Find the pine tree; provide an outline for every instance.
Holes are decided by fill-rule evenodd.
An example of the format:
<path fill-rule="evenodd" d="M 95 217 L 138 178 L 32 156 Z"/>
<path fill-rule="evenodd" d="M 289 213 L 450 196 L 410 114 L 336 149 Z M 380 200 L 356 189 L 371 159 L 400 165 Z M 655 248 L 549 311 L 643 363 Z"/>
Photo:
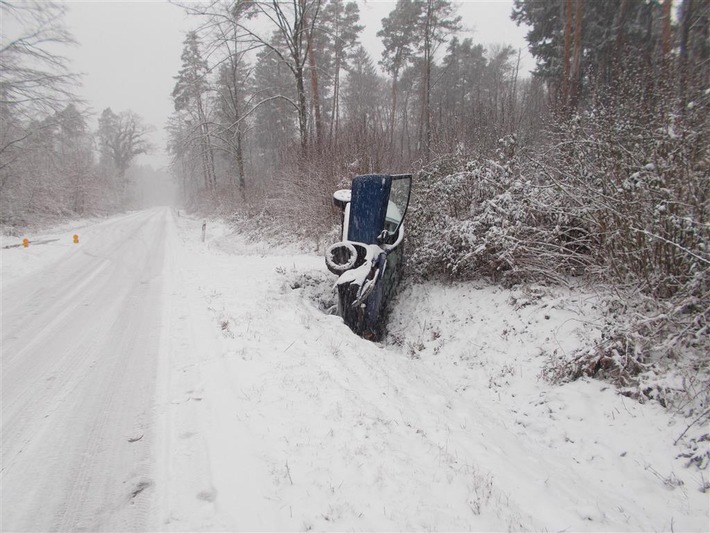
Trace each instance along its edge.
<path fill-rule="evenodd" d="M 651 0 L 644 2 L 629 0 L 600 1 L 568 0 L 561 2 L 553 2 L 546 0 L 515 0 L 511 17 L 518 23 L 530 26 L 527 38 L 530 50 L 537 62 L 534 74 L 545 81 L 561 105 L 576 108 L 579 100 L 589 96 L 593 92 L 600 96 L 614 87 L 630 70 L 641 69 L 648 71 L 656 68 L 653 62 L 654 50 L 661 44 L 664 13 L 660 0 Z M 652 74 L 656 77 L 662 76 L 659 71 Z"/>
<path fill-rule="evenodd" d="M 383 134 L 386 130 L 385 114 L 387 107 L 388 94 L 386 81 L 379 76 L 373 60 L 363 46 L 358 46 L 351 55 L 348 75 L 344 81 L 342 94 L 343 106 L 343 134 L 348 141 L 344 144 L 354 153 L 349 153 L 349 170 L 354 173 L 366 173 L 390 165 L 391 152 L 387 147 Z"/>
<path fill-rule="evenodd" d="M 354 52 L 359 34 L 363 28 L 359 23 L 359 9 L 357 4 L 352 1 L 346 3 L 344 0 L 330 0 L 325 5 L 322 10 L 316 34 L 316 41 L 320 70 L 325 72 L 332 88 L 331 106 L 329 112 L 329 124 L 328 129 L 331 142 L 337 142 L 338 131 L 339 127 L 341 74 L 342 70 L 348 70 L 351 56 Z"/>
<path fill-rule="evenodd" d="M 382 28 L 376 35 L 382 39 L 384 48 L 380 65 L 392 77 L 390 120 L 390 147 L 393 147 L 396 126 L 398 82 L 401 72 L 411 61 L 415 52 L 415 47 L 421 4 L 411 0 L 398 0 L 394 10 L 382 20 Z"/>
<path fill-rule="evenodd" d="M 485 51 L 482 45 L 474 45 L 471 37 L 460 41 L 454 37 L 447 47 L 447 53 L 443 58 L 439 80 L 433 94 L 434 104 L 439 110 L 438 117 L 440 136 L 449 146 L 477 137 L 476 131 L 482 124 L 480 118 L 482 85 L 486 63 Z"/>
<path fill-rule="evenodd" d="M 176 77 L 176 84 L 172 93 L 174 107 L 177 112 L 185 111 L 191 116 L 196 127 L 197 141 L 200 146 L 200 154 L 206 190 L 214 190 L 217 184 L 214 162 L 214 156 L 211 135 L 206 108 L 206 94 L 210 89 L 208 78 L 209 69 L 207 63 L 202 57 L 200 49 L 200 41 L 196 32 L 192 31 L 187 34 L 181 56 L 182 64 L 180 71 Z"/>
<path fill-rule="evenodd" d="M 385 47 L 381 64 L 392 77 L 392 108 L 391 129 L 393 134 L 395 125 L 397 84 L 398 76 L 403 68 L 415 61 L 421 65 L 421 99 L 419 129 L 420 150 L 427 161 L 430 157 L 432 137 L 431 120 L 431 100 L 432 72 L 435 54 L 439 46 L 445 42 L 451 34 L 460 28 L 460 17 L 455 16 L 453 4 L 447 0 L 398 0 L 394 10 L 382 22 L 383 28 L 378 34 L 382 39 Z"/>
<path fill-rule="evenodd" d="M 254 142 L 254 155 L 263 165 L 262 172 L 275 169 L 283 163 L 288 148 L 299 141 L 299 127 L 293 111 L 298 107 L 298 97 L 291 70 L 284 60 L 284 53 L 276 54 L 273 49 L 285 46 L 278 40 L 279 35 L 275 34 L 270 48 L 264 48 L 258 53 L 255 63 L 254 73 L 250 86 L 250 91 L 259 105 L 254 114 L 254 122 L 252 135 Z"/>
<path fill-rule="evenodd" d="M 423 117 L 422 140 L 424 147 L 424 159 L 428 162 L 431 157 L 432 134 L 431 119 L 431 101 L 432 73 L 434 65 L 434 56 L 440 46 L 446 41 L 449 36 L 460 28 L 461 17 L 455 15 L 455 10 L 452 3 L 447 0 L 426 0 L 424 6 L 420 24 L 421 28 L 421 43 L 419 47 L 423 62 L 423 98 L 422 113 Z"/>

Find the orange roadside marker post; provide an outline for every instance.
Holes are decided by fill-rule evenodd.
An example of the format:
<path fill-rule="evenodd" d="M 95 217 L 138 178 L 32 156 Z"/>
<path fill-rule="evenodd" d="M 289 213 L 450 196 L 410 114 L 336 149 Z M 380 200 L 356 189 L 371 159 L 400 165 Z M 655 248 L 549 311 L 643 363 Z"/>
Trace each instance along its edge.
<path fill-rule="evenodd" d="M 23 247 L 26 248 L 28 247 L 30 242 L 29 239 L 25 238 L 24 238 L 22 242 Z"/>
<path fill-rule="evenodd" d="M 73 235 L 73 240 L 74 244 L 78 244 L 79 242 L 79 236 L 76 234 Z"/>

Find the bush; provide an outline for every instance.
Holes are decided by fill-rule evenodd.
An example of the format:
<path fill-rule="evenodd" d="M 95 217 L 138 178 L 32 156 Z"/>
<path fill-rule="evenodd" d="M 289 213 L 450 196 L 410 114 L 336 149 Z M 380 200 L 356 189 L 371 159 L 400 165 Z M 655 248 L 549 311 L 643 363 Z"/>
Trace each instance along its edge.
<path fill-rule="evenodd" d="M 502 139 L 499 161 L 482 158 L 468 158 L 460 154 L 446 158 L 423 169 L 415 179 L 407 226 L 410 272 L 423 279 L 439 276 L 449 279 L 464 280 L 488 277 L 508 285 L 522 281 L 536 281 L 553 278 L 559 280 L 568 274 L 582 274 L 590 259 L 589 232 L 577 216 L 564 206 L 564 196 L 534 175 L 526 173 L 514 153 L 515 138 Z"/>
<path fill-rule="evenodd" d="M 507 286 L 521 281 L 564 280 L 567 275 L 585 275 L 590 282 L 601 284 L 616 296 L 607 302 L 608 321 L 600 341 L 568 359 L 551 359 L 542 375 L 557 383 L 590 376 L 612 382 L 626 395 L 642 401 L 653 400 L 706 423 L 710 418 L 710 249 L 710 181 L 710 144 L 704 144 L 708 133 L 691 120 L 668 123 L 639 109 L 611 102 L 565 120 L 558 119 L 547 148 L 536 153 L 519 153 L 513 136 L 502 140 L 496 160 L 457 154 L 430 165 L 418 174 L 408 217 L 409 272 L 421 280 L 436 277 L 466 281 L 486 276 Z"/>

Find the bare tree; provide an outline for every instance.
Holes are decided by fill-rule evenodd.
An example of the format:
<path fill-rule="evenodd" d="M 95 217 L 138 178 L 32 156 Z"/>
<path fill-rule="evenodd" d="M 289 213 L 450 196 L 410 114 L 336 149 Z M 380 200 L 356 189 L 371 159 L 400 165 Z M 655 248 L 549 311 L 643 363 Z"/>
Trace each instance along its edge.
<path fill-rule="evenodd" d="M 321 4 L 321 0 L 292 0 L 288 2 L 281 2 L 275 0 L 260 2 L 253 2 L 261 14 L 273 23 L 277 32 L 286 46 L 288 52 L 284 55 L 278 47 L 273 46 L 271 39 L 265 39 L 250 29 L 245 27 L 247 33 L 278 55 L 293 75 L 296 87 L 299 134 L 302 154 L 306 154 L 308 147 L 308 113 L 304 80 L 305 66 L 308 56 L 310 43 L 308 35 L 312 34 L 314 26 L 317 22 Z"/>
<path fill-rule="evenodd" d="M 14 2 L 0 1 L 3 18 L 2 41 L 0 45 L 0 104 L 11 106 L 14 113 L 25 118 L 33 116 L 38 112 L 48 113 L 60 110 L 69 103 L 76 100 L 73 90 L 77 82 L 77 75 L 69 71 L 68 60 L 58 52 L 64 46 L 76 43 L 63 25 L 62 18 L 66 10 L 65 6 L 49 2 L 32 1 Z"/>
<path fill-rule="evenodd" d="M 291 101 L 297 112 L 301 153 L 306 155 L 308 147 L 308 111 L 305 80 L 306 67 L 310 42 L 308 36 L 313 32 L 319 16 L 321 0 L 291 0 L 287 2 L 276 0 L 233 0 L 226 3 L 231 7 L 225 11 L 232 14 L 234 24 L 245 34 L 245 43 L 256 46 L 267 48 L 280 59 L 292 74 L 296 88 L 296 101 Z M 214 17 L 224 17 L 225 10 L 223 6 L 226 0 L 213 0 L 208 4 L 199 4 L 183 3 L 179 4 L 190 14 L 205 17 L 206 22 L 202 28 L 214 24 Z M 255 16 L 267 20 L 275 32 L 264 35 L 247 22 Z M 276 43 L 283 43 L 283 48 Z"/>
<path fill-rule="evenodd" d="M 127 111 L 116 114 L 108 107 L 103 112 L 99 120 L 98 136 L 102 155 L 110 160 L 116 170 L 117 183 L 122 200 L 125 200 L 127 188 L 126 172 L 137 155 L 146 153 L 152 148 L 146 137 L 150 129 L 135 112 Z"/>
<path fill-rule="evenodd" d="M 191 31 L 186 37 L 182 54 L 182 66 L 176 78 L 176 84 L 173 90 L 172 95 L 176 112 L 186 111 L 194 117 L 192 121 L 199 130 L 199 141 L 201 148 L 201 156 L 206 189 L 214 190 L 217 184 L 210 127 L 208 120 L 205 95 L 210 89 L 210 84 L 208 79 L 209 69 L 207 61 L 202 57 L 201 44 L 197 32 Z"/>
<path fill-rule="evenodd" d="M 213 65 L 209 71 L 218 73 L 214 84 L 215 106 L 215 121 L 213 135 L 217 139 L 216 147 L 229 162 L 228 174 L 230 184 L 239 190 L 242 200 L 246 200 L 245 151 L 245 138 L 248 127 L 247 119 L 254 96 L 249 94 L 247 86 L 252 76 L 252 68 L 247 57 L 253 49 L 253 45 L 249 43 L 240 27 L 240 23 L 252 15 L 248 4 L 241 2 L 219 2 L 212 5 L 212 9 L 199 29 L 203 36 L 206 50 L 205 54 L 213 59 Z"/>
<path fill-rule="evenodd" d="M 62 47 L 75 42 L 63 25 L 64 6 L 50 2 L 29 1 L 19 2 L 0 1 L 0 8 L 2 16 L 2 31 L 0 35 L 0 187 L 3 216 L 12 216 L 13 212 L 24 209 L 30 202 L 24 202 L 25 194 L 38 190 L 26 181 L 35 179 L 28 170 L 34 164 L 26 147 L 33 135 L 46 133 L 55 127 L 55 121 L 48 117 L 78 100 L 72 92 L 79 78 L 69 70 L 68 61 L 60 52 Z"/>
<path fill-rule="evenodd" d="M 73 44 L 74 40 L 61 23 L 65 7 L 49 2 L 14 2 L 0 1 L 3 19 L 0 46 L 0 170 L 5 168 L 17 157 L 12 148 L 33 133 L 24 126 L 28 120 L 60 110 L 69 103 L 77 100 L 73 93 L 78 77 L 69 71 L 67 59 L 58 53 L 61 46 Z"/>

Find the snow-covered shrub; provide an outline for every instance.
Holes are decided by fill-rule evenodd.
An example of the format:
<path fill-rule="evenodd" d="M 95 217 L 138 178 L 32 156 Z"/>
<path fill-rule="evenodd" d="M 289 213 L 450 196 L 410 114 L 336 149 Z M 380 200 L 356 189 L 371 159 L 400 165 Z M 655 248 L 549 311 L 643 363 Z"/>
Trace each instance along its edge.
<path fill-rule="evenodd" d="M 664 119 L 611 102 L 559 123 L 554 133 L 555 144 L 538 161 L 539 169 L 578 212 L 596 237 L 602 270 L 597 273 L 613 283 L 634 283 L 641 292 L 665 299 L 683 288 L 694 276 L 710 266 L 710 224 L 710 131 L 698 131 L 680 123 L 669 123 Z"/>
<path fill-rule="evenodd" d="M 707 270 L 698 274 L 671 298 L 663 299 L 616 288 L 616 298 L 606 303 L 606 319 L 601 338 L 596 344 L 566 356 L 559 355 L 550 358 L 542 373 L 543 378 L 554 383 L 563 383 L 585 377 L 599 379 L 613 383 L 622 394 L 641 402 L 653 401 L 689 419 L 689 425 L 676 441 L 682 441 L 686 449 L 680 455 L 703 470 L 710 466 L 710 433 L 707 428 L 710 417 L 710 308 L 708 300 L 709 275 Z"/>
<path fill-rule="evenodd" d="M 292 291 L 300 291 L 305 298 L 321 311 L 328 314 L 334 314 L 337 304 L 334 290 L 333 289 L 333 279 L 330 273 L 319 270 L 299 271 L 295 269 L 289 269 L 283 268 L 277 269 L 277 273 L 283 276 L 285 280 L 281 290 L 286 293 Z"/>
<path fill-rule="evenodd" d="M 563 195 L 539 178 L 525 172 L 515 157 L 498 161 L 484 158 L 467 158 L 457 154 L 424 168 L 416 177 L 407 220 L 408 270 L 420 279 L 438 276 L 461 280 L 489 277 L 507 284 L 523 281 L 557 278 L 561 275 L 582 273 L 589 259 L 588 231 L 565 205 Z M 502 147 L 509 153 L 514 137 L 501 140 Z"/>
<path fill-rule="evenodd" d="M 259 186 L 249 187 L 247 202 L 236 199 L 231 200 L 226 196 L 211 201 L 213 205 L 222 204 L 229 209 L 229 214 L 218 213 L 227 218 L 232 226 L 249 240 L 256 242 L 293 245 L 299 248 L 322 253 L 326 247 L 339 239 L 341 211 L 333 205 L 332 196 L 337 189 L 349 187 L 350 177 L 333 161 L 322 158 L 304 161 L 294 155 L 292 160 L 277 173 Z"/>
<path fill-rule="evenodd" d="M 588 376 L 615 382 L 624 394 L 642 400 L 654 400 L 700 421 L 696 428 L 706 427 L 710 417 L 710 212 L 710 93 L 688 110 L 658 109 L 653 111 L 630 98 L 611 98 L 568 120 L 559 122 L 552 147 L 535 162 L 571 205 L 577 204 L 595 243 L 594 278 L 614 288 L 619 300 L 609 303 L 609 315 L 616 317 L 606 325 L 604 339 L 570 359 L 552 360 L 543 375 L 558 382 Z M 707 432 L 691 437 L 710 439 Z M 699 462 L 708 465 L 709 454 Z"/>
<path fill-rule="evenodd" d="M 556 382 L 587 376 L 615 383 L 623 394 L 644 401 L 652 400 L 701 421 L 694 428 L 704 428 L 710 418 L 710 163 L 710 123 L 707 101 L 690 109 L 687 114 L 653 113 L 643 106 L 610 99 L 577 115 L 556 120 L 547 148 L 517 155 L 514 139 L 503 139 L 497 159 L 455 155 L 430 165 L 417 175 L 408 220 L 409 272 L 420 278 L 440 277 L 464 280 L 487 276 L 506 284 L 585 273 L 591 282 L 601 283 L 617 298 L 608 302 L 608 320 L 601 341 L 569 357 L 552 359 L 542 375 Z M 690 431 L 691 441 L 710 437 Z M 708 460 L 693 454 L 693 461 L 707 464 Z"/>

